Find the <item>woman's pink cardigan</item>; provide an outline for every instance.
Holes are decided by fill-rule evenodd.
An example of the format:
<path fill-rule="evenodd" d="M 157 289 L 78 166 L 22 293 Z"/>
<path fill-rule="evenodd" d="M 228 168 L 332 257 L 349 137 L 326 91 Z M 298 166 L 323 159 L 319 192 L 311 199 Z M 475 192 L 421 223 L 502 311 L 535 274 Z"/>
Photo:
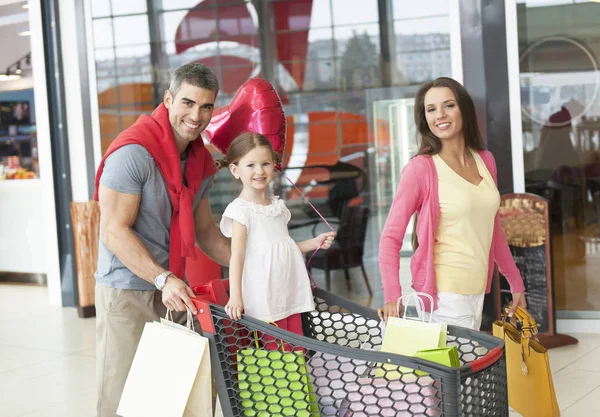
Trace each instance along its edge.
<path fill-rule="evenodd" d="M 440 215 L 437 172 L 432 157 L 428 155 L 420 155 L 412 159 L 403 170 L 396 194 L 381 237 L 379 249 L 379 261 L 384 293 L 385 303 L 395 301 L 401 296 L 399 268 L 400 252 L 408 223 L 414 213 L 418 213 L 416 232 L 420 245 L 411 258 L 412 287 L 415 291 L 429 293 L 437 304 L 437 293 L 434 260 L 434 243 Z M 512 293 L 524 292 L 523 280 L 510 252 L 509 247 L 497 214 L 495 218 L 494 229 L 489 257 L 489 268 L 486 294 L 490 291 L 494 269 L 494 263 L 498 265 L 500 271 L 508 280 Z M 497 185 L 497 171 L 495 161 L 491 153 L 487 151 L 479 151 L 480 155 Z M 428 300 L 424 298 L 426 310 L 431 311 Z"/>

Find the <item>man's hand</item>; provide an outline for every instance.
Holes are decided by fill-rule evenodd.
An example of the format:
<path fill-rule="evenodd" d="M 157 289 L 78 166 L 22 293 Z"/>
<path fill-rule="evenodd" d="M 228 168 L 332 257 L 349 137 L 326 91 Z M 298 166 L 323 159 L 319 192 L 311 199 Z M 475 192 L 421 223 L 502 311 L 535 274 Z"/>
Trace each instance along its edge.
<path fill-rule="evenodd" d="M 232 320 L 237 320 L 241 319 L 241 316 L 244 308 L 243 305 L 243 301 L 241 296 L 231 296 L 229 301 L 225 307 L 225 311 L 229 316 Z"/>
<path fill-rule="evenodd" d="M 396 302 L 390 302 L 385 304 L 382 308 L 378 309 L 378 315 L 380 319 L 385 321 L 387 324 L 388 317 L 398 317 L 398 307 Z M 402 306 L 400 306 L 400 309 L 402 309 Z"/>
<path fill-rule="evenodd" d="M 191 299 L 195 295 L 189 286 L 188 286 L 181 280 L 171 274 L 167 279 L 165 285 L 162 290 L 162 302 L 167 308 L 174 311 L 185 312 L 186 310 L 186 306 L 191 310 L 193 314 L 197 314 L 197 311 Z"/>
<path fill-rule="evenodd" d="M 521 293 L 514 293 L 512 294 L 513 300 L 511 307 L 509 311 L 509 315 L 511 318 L 518 307 L 521 307 L 525 309 L 527 308 L 526 298 L 525 297 L 525 293 L 523 292 L 519 292 Z"/>

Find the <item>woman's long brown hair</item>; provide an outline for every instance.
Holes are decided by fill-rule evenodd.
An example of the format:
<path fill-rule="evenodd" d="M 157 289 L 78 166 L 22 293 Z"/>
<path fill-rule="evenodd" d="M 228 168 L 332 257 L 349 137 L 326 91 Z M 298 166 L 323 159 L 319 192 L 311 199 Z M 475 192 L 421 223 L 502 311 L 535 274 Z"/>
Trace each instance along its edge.
<path fill-rule="evenodd" d="M 474 103 L 471 97 L 465 88 L 458 82 L 451 78 L 445 77 L 441 77 L 432 81 L 422 84 L 415 96 L 414 113 L 414 119 L 417 131 L 419 147 L 417 155 L 434 155 L 440 152 L 442 147 L 442 141 L 430 131 L 427 121 L 425 109 L 425 97 L 427 92 L 433 88 L 449 88 L 453 93 L 460 111 L 462 119 L 463 133 L 466 146 L 475 150 L 486 150 L 485 146 L 477 121 Z M 413 249 L 416 251 L 419 245 L 416 233 L 416 228 L 418 216 L 415 213 L 412 238 Z"/>

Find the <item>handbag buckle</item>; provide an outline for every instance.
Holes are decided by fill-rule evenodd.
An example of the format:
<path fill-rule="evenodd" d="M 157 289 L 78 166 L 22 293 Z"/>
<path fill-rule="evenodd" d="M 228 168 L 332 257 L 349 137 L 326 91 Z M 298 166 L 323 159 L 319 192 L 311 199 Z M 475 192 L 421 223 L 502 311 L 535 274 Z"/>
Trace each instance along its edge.
<path fill-rule="evenodd" d="M 522 352 L 522 366 L 521 366 L 523 374 L 526 376 L 528 375 L 528 367 L 525 361 L 525 359 L 523 351 Z"/>

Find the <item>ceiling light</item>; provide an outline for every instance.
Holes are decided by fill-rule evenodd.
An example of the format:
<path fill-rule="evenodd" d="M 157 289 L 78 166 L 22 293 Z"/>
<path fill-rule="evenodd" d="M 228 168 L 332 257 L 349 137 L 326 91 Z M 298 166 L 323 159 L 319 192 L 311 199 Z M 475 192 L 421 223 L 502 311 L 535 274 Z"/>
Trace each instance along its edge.
<path fill-rule="evenodd" d="M 22 7 L 24 9 L 29 9 L 29 4 L 27 3 L 25 4 L 23 4 Z"/>
<path fill-rule="evenodd" d="M 19 31 L 18 36 L 29 36 L 31 35 L 31 31 L 27 30 L 27 31 L 20 32 Z"/>

